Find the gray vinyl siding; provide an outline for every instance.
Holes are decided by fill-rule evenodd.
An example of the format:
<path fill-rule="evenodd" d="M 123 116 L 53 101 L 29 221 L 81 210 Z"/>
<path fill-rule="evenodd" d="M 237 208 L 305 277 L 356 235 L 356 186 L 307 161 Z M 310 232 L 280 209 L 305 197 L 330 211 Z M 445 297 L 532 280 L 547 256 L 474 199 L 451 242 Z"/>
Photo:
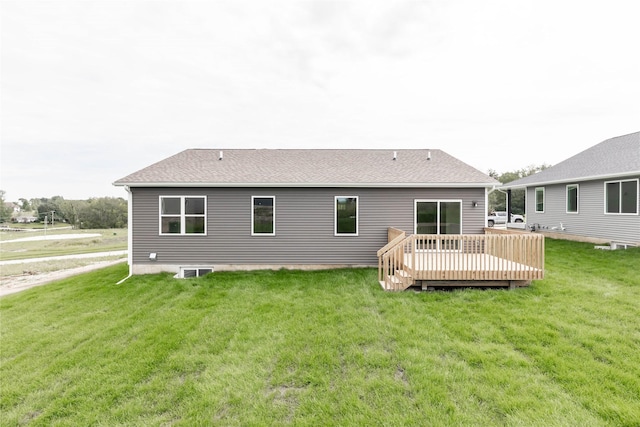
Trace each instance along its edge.
<path fill-rule="evenodd" d="M 527 214 L 527 225 L 538 224 L 544 228 L 558 227 L 561 222 L 566 229 L 563 233 L 580 236 L 619 241 L 640 243 L 640 215 L 621 215 L 605 214 L 605 198 L 604 181 L 614 181 L 618 179 L 609 179 L 605 180 L 595 180 L 543 186 L 545 190 L 545 213 L 535 213 L 535 187 L 528 187 L 526 196 Z M 578 213 L 566 213 L 566 188 L 567 184 L 579 184 L 579 198 Z M 623 180 L 634 179 L 639 177 L 625 178 Z"/>
<path fill-rule="evenodd" d="M 165 264 L 344 264 L 377 265 L 376 251 L 386 244 L 388 227 L 396 227 L 412 234 L 414 226 L 414 199 L 462 200 L 462 232 L 466 234 L 482 234 L 485 221 L 485 188 L 465 189 L 287 188 L 132 188 L 133 215 L 132 220 L 133 264 L 149 264 L 149 253 L 157 252 L 157 262 Z M 159 195 L 207 196 L 207 235 L 159 235 Z M 359 236 L 334 236 L 334 196 L 359 196 Z M 275 236 L 251 236 L 251 196 L 276 196 Z M 479 206 L 471 207 L 474 200 Z"/>

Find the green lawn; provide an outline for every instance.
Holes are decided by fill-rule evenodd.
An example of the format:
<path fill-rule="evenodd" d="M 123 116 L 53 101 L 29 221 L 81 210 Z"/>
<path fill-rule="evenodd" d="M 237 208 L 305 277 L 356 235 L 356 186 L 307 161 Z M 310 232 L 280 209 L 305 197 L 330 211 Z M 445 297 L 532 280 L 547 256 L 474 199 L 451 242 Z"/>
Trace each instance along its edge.
<path fill-rule="evenodd" d="M 588 244 L 547 240 L 547 276 L 530 287 L 514 290 L 473 290 L 425 293 L 388 293 L 381 291 L 373 269 L 308 272 L 295 271 L 216 273 L 199 279 L 177 280 L 167 274 L 132 277 L 121 285 L 114 284 L 128 273 L 125 264 L 0 298 L 1 331 L 0 406 L 1 425 L 326 425 L 396 425 L 639 426 L 640 416 L 640 250 L 598 251 Z"/>
<path fill-rule="evenodd" d="M 53 231 L 49 229 L 46 235 L 50 237 L 57 235 L 72 234 L 100 234 L 100 236 L 75 239 L 55 240 L 42 240 L 22 242 L 13 240 L 24 238 L 30 238 L 44 235 L 44 231 L 30 232 L 0 232 L 0 260 L 8 260 L 34 258 L 65 255 L 115 251 L 127 249 L 127 229 L 63 229 Z"/>

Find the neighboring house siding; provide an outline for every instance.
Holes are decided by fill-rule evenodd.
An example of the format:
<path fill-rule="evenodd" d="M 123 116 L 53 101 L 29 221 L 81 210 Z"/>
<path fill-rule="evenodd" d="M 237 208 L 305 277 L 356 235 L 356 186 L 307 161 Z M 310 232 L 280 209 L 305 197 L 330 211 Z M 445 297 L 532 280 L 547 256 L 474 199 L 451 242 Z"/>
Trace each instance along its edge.
<path fill-rule="evenodd" d="M 208 264 L 305 264 L 309 265 L 334 264 L 377 265 L 376 251 L 386 244 L 388 227 L 396 227 L 412 234 L 414 226 L 414 199 L 462 200 L 462 234 L 482 234 L 485 223 L 485 188 L 471 189 L 347 188 L 133 188 L 133 263 L 138 265 L 155 263 L 149 260 L 149 253 L 157 253 L 157 263 L 181 265 Z M 207 235 L 159 236 L 159 195 L 168 196 L 207 196 Z M 359 236 L 334 236 L 334 196 L 359 196 Z M 251 236 L 251 196 L 276 196 L 275 236 Z M 479 204 L 472 208 L 473 200 Z"/>
<path fill-rule="evenodd" d="M 604 213 L 604 180 L 594 180 L 592 181 L 581 181 L 545 186 L 545 204 L 544 213 L 535 213 L 535 188 L 541 186 L 528 187 L 526 196 L 527 214 L 527 225 L 539 224 L 543 230 L 559 227 L 561 222 L 566 229 L 563 233 L 580 236 L 628 242 L 640 242 L 640 215 L 613 215 Z M 579 196 L 578 213 L 566 213 L 566 184 L 579 184 Z M 605 181 L 615 181 L 615 179 L 608 179 Z"/>

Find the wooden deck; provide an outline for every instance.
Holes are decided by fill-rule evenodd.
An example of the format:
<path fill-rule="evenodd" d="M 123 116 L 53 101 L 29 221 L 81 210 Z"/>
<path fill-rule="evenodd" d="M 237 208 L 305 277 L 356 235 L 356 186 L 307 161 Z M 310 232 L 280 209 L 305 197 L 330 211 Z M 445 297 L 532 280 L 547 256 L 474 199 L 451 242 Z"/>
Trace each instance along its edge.
<path fill-rule="evenodd" d="M 413 235 L 407 236 L 402 233 L 390 233 L 391 242 L 378 252 L 379 262 L 379 280 L 384 290 L 403 290 L 420 282 L 424 287 L 435 286 L 521 286 L 544 277 L 544 237 L 538 234 L 497 234 L 473 235 Z"/>

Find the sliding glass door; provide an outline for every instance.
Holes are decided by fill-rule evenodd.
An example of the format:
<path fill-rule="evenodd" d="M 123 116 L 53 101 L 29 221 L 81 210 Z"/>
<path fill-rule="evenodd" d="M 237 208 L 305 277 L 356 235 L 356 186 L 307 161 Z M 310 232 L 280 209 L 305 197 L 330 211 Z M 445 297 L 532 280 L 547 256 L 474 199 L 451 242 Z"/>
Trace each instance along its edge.
<path fill-rule="evenodd" d="M 415 210 L 414 215 L 415 221 L 414 234 L 461 234 L 461 201 L 427 200 L 415 200 Z"/>

